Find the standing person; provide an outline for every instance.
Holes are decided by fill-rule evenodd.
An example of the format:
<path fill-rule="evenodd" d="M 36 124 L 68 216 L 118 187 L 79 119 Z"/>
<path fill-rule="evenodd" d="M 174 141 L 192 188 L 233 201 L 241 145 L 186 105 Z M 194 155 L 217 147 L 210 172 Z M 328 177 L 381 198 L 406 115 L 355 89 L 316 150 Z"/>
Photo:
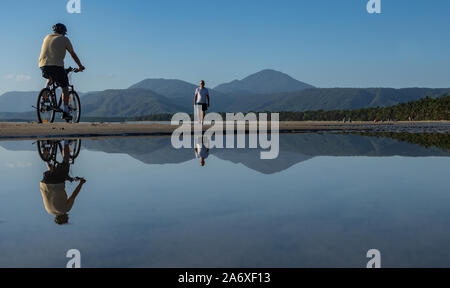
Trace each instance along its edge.
<path fill-rule="evenodd" d="M 205 81 L 201 79 L 200 85 L 201 86 L 197 88 L 195 92 L 194 102 L 195 114 L 197 116 L 197 120 L 201 122 L 203 125 L 203 119 L 204 121 L 205 114 L 208 109 L 210 105 L 210 99 L 209 92 L 207 88 L 205 88 Z"/>
<path fill-rule="evenodd" d="M 65 25 L 59 23 L 53 26 L 53 33 L 46 36 L 43 43 L 39 60 L 39 66 L 42 71 L 42 74 L 44 78 L 48 79 L 47 86 L 52 78 L 55 83 L 63 89 L 62 98 L 64 102 L 63 119 L 71 121 L 73 117 L 68 113 L 69 89 L 68 90 L 69 82 L 68 77 L 64 67 L 64 59 L 66 55 L 66 51 L 68 51 L 78 66 L 79 66 L 78 71 L 81 72 L 85 70 L 85 67 L 81 64 L 80 60 L 75 52 L 69 39 L 65 36 L 67 33 L 67 29 Z"/>

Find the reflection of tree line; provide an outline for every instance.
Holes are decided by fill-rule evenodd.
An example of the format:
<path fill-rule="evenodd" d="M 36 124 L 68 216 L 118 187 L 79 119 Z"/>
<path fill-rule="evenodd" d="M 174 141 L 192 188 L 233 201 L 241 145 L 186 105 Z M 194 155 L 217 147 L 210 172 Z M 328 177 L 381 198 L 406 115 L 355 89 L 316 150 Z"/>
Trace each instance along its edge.
<path fill-rule="evenodd" d="M 219 149 L 213 148 L 209 153 L 217 158 L 235 163 L 241 163 L 251 169 L 267 174 L 271 174 L 285 170 L 294 165 L 316 156 L 395 156 L 450 156 L 450 151 L 441 149 L 428 149 L 422 146 L 398 141 L 389 137 L 363 137 L 370 135 L 364 132 L 358 135 L 335 133 L 318 134 L 314 133 L 306 134 L 281 134 L 280 139 L 280 154 L 278 158 L 270 161 L 260 160 L 258 149 Z M 127 154 L 141 162 L 148 164 L 172 164 L 181 163 L 193 160 L 199 153 L 193 154 L 191 149 L 176 149 L 172 147 L 170 137 L 144 137 L 140 138 L 113 138 L 97 140 L 85 140 L 82 146 L 91 151 L 100 151 L 108 153 L 114 153 Z"/>
<path fill-rule="evenodd" d="M 413 144 L 417 144 L 426 148 L 435 147 L 443 149 L 450 151 L 450 134 L 434 133 L 411 133 L 403 132 L 399 133 L 393 132 L 354 132 L 350 134 L 380 138 L 389 138 L 408 143 Z"/>

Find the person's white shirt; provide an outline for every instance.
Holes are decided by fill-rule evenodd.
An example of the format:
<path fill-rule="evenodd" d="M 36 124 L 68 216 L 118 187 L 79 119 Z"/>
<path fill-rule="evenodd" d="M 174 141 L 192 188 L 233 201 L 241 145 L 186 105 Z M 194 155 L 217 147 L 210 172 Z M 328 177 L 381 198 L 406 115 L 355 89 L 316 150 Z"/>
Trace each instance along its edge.
<path fill-rule="evenodd" d="M 203 87 L 205 88 L 198 87 L 195 92 L 197 96 L 197 99 L 196 104 L 207 104 L 207 97 L 209 96 L 209 92 L 207 88 Z"/>

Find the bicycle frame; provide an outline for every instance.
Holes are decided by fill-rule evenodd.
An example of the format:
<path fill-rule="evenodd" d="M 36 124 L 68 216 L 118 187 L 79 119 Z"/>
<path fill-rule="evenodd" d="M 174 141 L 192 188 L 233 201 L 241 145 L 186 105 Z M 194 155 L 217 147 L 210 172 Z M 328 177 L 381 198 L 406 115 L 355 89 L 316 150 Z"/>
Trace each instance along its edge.
<path fill-rule="evenodd" d="M 51 109 L 56 111 L 54 112 L 61 112 L 61 108 L 63 103 L 62 96 L 62 94 L 59 98 L 59 100 L 57 99 L 56 90 L 61 87 L 59 86 L 58 86 L 54 80 L 50 77 L 49 82 L 47 86 L 50 90 L 51 91 L 52 103 L 57 103 L 55 108 L 53 105 Z M 74 91 L 74 85 L 69 85 L 68 88 L 69 94 Z M 74 68 L 67 68 L 69 69 L 65 69 L 67 74 L 68 75 L 75 70 L 72 69 Z M 69 100 L 70 102 L 70 97 Z"/>

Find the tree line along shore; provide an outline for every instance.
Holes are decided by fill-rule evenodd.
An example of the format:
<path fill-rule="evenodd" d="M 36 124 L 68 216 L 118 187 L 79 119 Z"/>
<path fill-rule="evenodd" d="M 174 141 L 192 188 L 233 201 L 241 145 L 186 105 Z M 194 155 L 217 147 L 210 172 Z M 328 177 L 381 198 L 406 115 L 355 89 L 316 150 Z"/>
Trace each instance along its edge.
<path fill-rule="evenodd" d="M 377 122 L 390 121 L 450 121 L 450 95 L 446 94 L 443 96 L 434 98 L 430 97 L 423 98 L 419 100 L 402 103 L 393 106 L 385 107 L 365 108 L 350 110 L 319 110 L 303 111 L 299 112 L 295 111 L 249 111 L 257 113 L 262 112 L 268 113 L 268 119 L 270 119 L 270 113 L 279 113 L 279 121 L 319 121 L 364 122 L 377 120 Z M 135 117 L 92 117 L 86 116 L 81 118 L 83 122 L 108 122 L 112 123 L 116 122 L 139 121 L 170 121 L 175 113 L 161 113 Z M 0 119 L 3 122 L 32 122 L 34 112 L 30 114 L 28 118 L 4 119 Z M 226 113 L 219 113 L 225 120 Z"/>
<path fill-rule="evenodd" d="M 401 103 L 394 106 L 386 107 L 365 108 L 352 110 L 336 110 L 326 111 L 322 110 L 298 112 L 294 112 L 284 111 L 280 112 L 280 121 L 343 121 L 347 122 L 354 121 L 418 121 L 435 121 L 450 120 L 450 95 L 447 95 L 437 98 L 426 97 L 417 101 L 413 101 L 406 103 Z M 173 115 L 169 113 L 159 114 L 136 117 L 130 120 L 139 121 L 170 121 Z M 226 113 L 220 113 L 224 117 Z M 269 113 L 269 111 L 263 111 Z"/>

